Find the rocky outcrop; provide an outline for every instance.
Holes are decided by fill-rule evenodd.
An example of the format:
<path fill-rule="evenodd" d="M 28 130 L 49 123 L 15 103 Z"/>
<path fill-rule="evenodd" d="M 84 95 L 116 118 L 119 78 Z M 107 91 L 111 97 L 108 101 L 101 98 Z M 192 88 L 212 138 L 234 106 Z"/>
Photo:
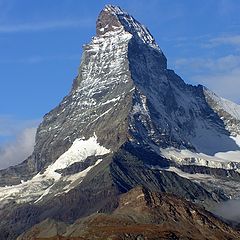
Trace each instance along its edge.
<path fill-rule="evenodd" d="M 131 239 L 177 239 L 181 240 L 190 239 L 198 240 L 203 239 L 209 239 L 213 240 L 224 239 L 222 240 L 237 239 L 240 237 L 240 233 L 220 221 L 210 213 L 203 209 L 183 199 L 170 194 L 165 194 L 149 191 L 141 187 L 136 187 L 127 193 L 120 196 L 119 204 L 116 210 L 111 214 L 96 213 L 88 217 L 79 219 L 73 224 L 67 227 L 64 233 L 58 232 L 58 236 L 53 237 L 53 231 L 55 231 L 58 225 L 54 222 L 49 226 L 45 227 L 46 221 L 39 224 L 17 238 L 17 240 L 49 239 L 50 236 L 53 239 L 86 239 Z"/>

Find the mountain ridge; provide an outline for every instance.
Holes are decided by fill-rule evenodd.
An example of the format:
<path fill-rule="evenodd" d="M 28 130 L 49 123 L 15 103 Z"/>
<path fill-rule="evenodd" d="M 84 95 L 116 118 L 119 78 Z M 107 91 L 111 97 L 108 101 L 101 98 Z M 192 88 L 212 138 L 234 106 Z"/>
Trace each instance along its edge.
<path fill-rule="evenodd" d="M 0 171 L 0 202 L 2 206 L 0 214 L 4 219 L 0 225 L 0 239 L 13 239 L 24 231 L 47 218 L 51 218 L 69 223 L 98 211 L 109 213 L 116 209 L 118 196 L 139 185 L 151 191 L 171 193 L 209 208 L 217 202 L 239 197 L 240 181 L 238 169 L 240 160 L 236 159 L 240 148 L 238 144 L 238 115 L 230 113 L 232 109 L 223 109 L 224 101 L 220 98 L 213 97 L 212 93 L 201 85 L 195 86 L 186 83 L 172 70 L 167 69 L 167 59 L 147 29 L 127 13 L 116 7 L 107 5 L 101 12 L 97 21 L 97 35 L 85 46 L 78 75 L 70 92 L 57 107 L 44 116 L 43 122 L 38 127 L 34 152 L 27 160 L 17 166 Z"/>

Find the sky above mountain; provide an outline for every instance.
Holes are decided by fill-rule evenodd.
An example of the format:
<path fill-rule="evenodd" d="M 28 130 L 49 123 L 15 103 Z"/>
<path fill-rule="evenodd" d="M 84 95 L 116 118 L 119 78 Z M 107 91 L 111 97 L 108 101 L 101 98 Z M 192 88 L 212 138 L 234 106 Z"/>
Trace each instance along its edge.
<path fill-rule="evenodd" d="M 81 1 L 77 0 L 43 0 L 39 1 L 25 0 L 0 0 L 0 67 L 1 83 L 0 106 L 0 158 L 13 162 L 16 157 L 22 161 L 18 155 L 18 151 L 14 150 L 15 155 L 5 153 L 13 149 L 26 149 L 22 156 L 32 150 L 34 139 L 34 129 L 41 119 L 43 115 L 57 105 L 68 92 L 71 87 L 72 81 L 77 74 L 82 52 L 82 45 L 88 43 L 95 34 L 95 24 L 97 16 L 105 4 L 119 5 L 142 23 L 147 26 L 168 59 L 168 67 L 175 70 L 186 82 L 193 84 L 203 84 L 220 95 L 236 102 L 240 103 L 239 91 L 240 87 L 240 2 L 236 0 L 204 0 L 200 1 L 184 0 L 180 1 L 156 0 L 136 0 L 126 1 L 114 0 L 110 1 L 98 0 Z"/>

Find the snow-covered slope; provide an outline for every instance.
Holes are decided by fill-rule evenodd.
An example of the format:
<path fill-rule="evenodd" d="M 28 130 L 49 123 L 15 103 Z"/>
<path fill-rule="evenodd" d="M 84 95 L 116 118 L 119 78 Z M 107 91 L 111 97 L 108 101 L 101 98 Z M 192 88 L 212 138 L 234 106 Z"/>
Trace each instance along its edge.
<path fill-rule="evenodd" d="M 53 163 L 46 168 L 46 170 L 41 173 L 39 173 L 31 179 L 27 181 L 22 181 L 21 184 L 10 186 L 0 187 L 0 198 L 1 208 L 11 201 L 16 201 L 18 204 L 26 202 L 39 202 L 44 196 L 49 195 L 61 194 L 62 193 L 68 191 L 73 187 L 79 184 L 90 170 L 92 168 L 98 164 L 101 160 L 101 156 L 110 152 L 109 150 L 104 147 L 99 145 L 97 141 L 97 137 L 93 136 L 87 140 L 77 139 L 73 142 L 72 146 Z M 100 157 L 94 164 L 75 174 L 64 176 L 57 170 L 65 169 L 73 164 L 77 162 L 84 162 L 89 156 L 95 156 Z"/>
<path fill-rule="evenodd" d="M 189 149 L 183 148 L 178 149 L 173 147 L 161 149 L 161 155 L 181 165 L 192 165 L 203 166 L 213 168 L 217 168 L 230 170 L 240 171 L 240 131 L 240 107 L 239 105 L 228 100 L 220 97 L 208 89 L 204 87 L 203 90 L 206 100 L 209 105 L 218 116 L 227 131 L 223 135 L 221 130 L 216 132 L 214 128 L 209 129 L 209 128 L 206 129 L 203 122 L 198 120 L 199 126 L 195 129 L 198 133 L 191 141 L 196 147 L 196 151 L 192 151 Z M 214 135 L 214 131 L 217 135 L 217 139 Z M 207 149 L 211 150 L 206 152 L 206 148 Z"/>
<path fill-rule="evenodd" d="M 212 156 L 201 153 L 193 152 L 189 150 L 185 149 L 181 150 L 173 148 L 168 148 L 164 149 L 161 149 L 161 154 L 168 159 L 169 159 L 179 164 L 188 165 L 193 165 L 204 166 L 212 168 L 219 168 L 235 170 L 240 172 L 240 151 L 219 152 Z"/>

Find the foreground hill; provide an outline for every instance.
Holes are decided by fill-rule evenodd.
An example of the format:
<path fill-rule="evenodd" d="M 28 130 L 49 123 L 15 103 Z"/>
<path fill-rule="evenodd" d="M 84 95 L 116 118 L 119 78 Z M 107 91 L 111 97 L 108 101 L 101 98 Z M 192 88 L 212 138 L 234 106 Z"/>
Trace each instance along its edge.
<path fill-rule="evenodd" d="M 53 240 L 62 239 L 66 240 L 89 239 L 112 239 L 116 240 L 131 239 L 135 240 L 148 239 L 177 239 L 181 240 L 186 239 L 204 240 L 202 239 L 215 240 L 222 240 L 239 239 L 240 233 L 234 230 L 200 207 L 196 206 L 190 202 L 170 194 L 151 192 L 141 187 L 137 187 L 120 196 L 119 205 L 111 214 L 97 213 L 78 220 L 73 225 L 68 225 L 48 219 L 35 226 L 16 240 L 29 240 L 38 239 Z"/>

